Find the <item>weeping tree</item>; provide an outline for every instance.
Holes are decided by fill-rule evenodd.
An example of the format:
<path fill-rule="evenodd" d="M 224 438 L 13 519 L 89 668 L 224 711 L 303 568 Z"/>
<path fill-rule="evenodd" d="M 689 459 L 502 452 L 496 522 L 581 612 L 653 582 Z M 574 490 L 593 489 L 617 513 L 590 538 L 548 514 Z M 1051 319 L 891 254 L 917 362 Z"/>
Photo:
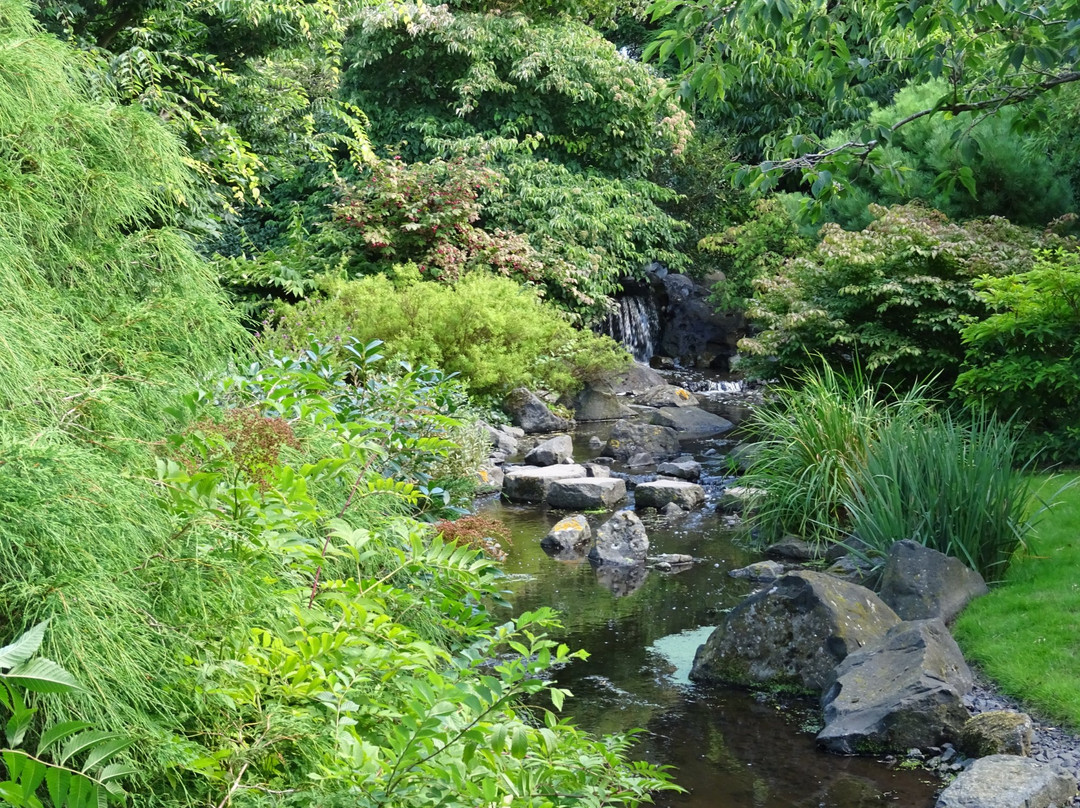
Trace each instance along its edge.
<path fill-rule="evenodd" d="M 154 617 L 155 603 L 170 582 L 143 578 L 137 569 L 172 540 L 175 526 L 157 505 L 146 475 L 154 466 L 150 448 L 173 426 L 165 411 L 175 402 L 177 389 L 190 389 L 198 376 L 217 366 L 244 339 L 208 267 L 173 221 L 193 192 L 186 157 L 173 133 L 142 109 L 92 101 L 76 55 L 54 37 L 41 32 L 19 0 L 0 0 L 0 317 L 0 625 L 7 640 L 51 617 L 41 653 L 62 662 L 83 684 L 81 692 L 39 705 L 45 719 L 82 717 L 105 729 L 125 729 L 142 742 L 168 735 L 148 715 L 183 717 L 175 691 L 163 686 L 184 663 L 164 643 Z M 146 753 L 161 744 L 141 743 Z"/>

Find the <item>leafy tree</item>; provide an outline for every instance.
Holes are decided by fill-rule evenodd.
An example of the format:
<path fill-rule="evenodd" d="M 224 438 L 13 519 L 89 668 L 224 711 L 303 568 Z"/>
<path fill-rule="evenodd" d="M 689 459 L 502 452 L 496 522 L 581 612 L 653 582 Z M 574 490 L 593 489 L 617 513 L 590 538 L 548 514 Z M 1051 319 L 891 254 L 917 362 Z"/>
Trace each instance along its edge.
<path fill-rule="evenodd" d="M 914 204 L 887 209 L 871 206 L 876 220 L 861 232 L 848 232 L 833 224 L 823 226 L 821 243 L 809 255 L 787 261 L 774 276 L 759 277 L 748 315 L 762 331 L 739 342 L 752 370 L 763 377 L 787 376 L 794 370 L 825 360 L 836 369 L 850 369 L 858 360 L 869 373 L 906 385 L 930 377 L 946 388 L 952 386 L 964 354 L 960 335 L 966 318 L 987 315 L 986 303 L 977 293 L 973 281 L 982 276 L 1000 277 L 1028 270 L 1032 264 L 1032 250 L 1048 237 L 995 218 L 953 224 L 942 214 Z"/>
<path fill-rule="evenodd" d="M 832 105 L 842 108 L 851 105 L 867 85 L 904 79 L 919 83 L 941 77 L 947 84 L 931 103 L 889 126 L 866 127 L 847 142 L 828 147 L 818 134 L 801 125 L 780 133 L 768 154 L 768 161 L 740 176 L 762 191 L 774 185 L 786 171 L 798 171 L 817 199 L 827 199 L 838 191 L 854 164 L 871 159 L 906 125 L 934 114 L 971 112 L 984 116 L 1031 100 L 1080 79 L 1080 49 L 1076 37 L 1080 8 L 1075 0 L 1055 0 L 1035 6 L 1021 0 L 940 0 L 919 4 L 877 0 L 863 4 L 817 0 L 770 0 L 760 3 L 718 3 L 713 0 L 660 0 L 653 5 L 654 17 L 670 16 L 671 26 L 659 35 L 648 52 L 663 61 L 677 60 L 686 89 L 708 102 L 723 102 L 740 87 L 774 80 L 808 86 L 811 96 L 822 97 L 824 88 L 831 88 Z"/>
<path fill-rule="evenodd" d="M 1024 225 L 1043 225 L 1071 209 L 1074 199 L 1067 177 L 1060 176 L 1058 165 L 1032 138 L 1015 130 L 1021 111 L 1009 107 L 993 117 L 977 117 L 973 113 L 919 118 L 897 131 L 890 144 L 881 149 L 880 160 L 890 171 L 853 173 L 848 179 L 853 183 L 852 194 L 828 203 L 824 212 L 828 219 L 840 222 L 846 229 L 862 229 L 872 220 L 867 204 L 901 204 L 917 199 L 953 218 L 999 215 Z M 869 126 L 890 126 L 929 105 L 946 89 L 943 80 L 907 88 L 896 95 L 891 106 L 871 112 L 868 121 Z M 830 145 L 842 144 L 856 135 L 849 130 L 833 134 L 826 142 Z"/>
<path fill-rule="evenodd" d="M 993 313 L 984 319 L 968 324 L 961 333 L 966 347 L 965 368 L 957 380 L 957 390 L 964 395 L 969 406 L 987 406 L 1004 418 L 1014 418 L 1025 426 L 1030 445 L 1045 451 L 1048 459 L 1075 462 L 1080 458 L 1080 361 L 1075 349 L 1080 339 L 1080 253 L 1060 248 L 1042 252 L 1027 271 L 996 277 L 987 276 L 974 281 L 979 294 Z"/>
<path fill-rule="evenodd" d="M 190 152 L 189 165 L 218 190 L 218 203 L 230 210 L 258 200 L 264 187 L 294 172 L 308 160 L 334 168 L 341 152 L 358 162 L 371 156 L 361 111 L 336 99 L 338 57 L 350 0 L 195 0 L 155 0 L 62 2 L 37 0 L 36 17 L 53 32 L 82 48 L 95 98 L 138 105 L 160 116 L 185 140 Z"/>

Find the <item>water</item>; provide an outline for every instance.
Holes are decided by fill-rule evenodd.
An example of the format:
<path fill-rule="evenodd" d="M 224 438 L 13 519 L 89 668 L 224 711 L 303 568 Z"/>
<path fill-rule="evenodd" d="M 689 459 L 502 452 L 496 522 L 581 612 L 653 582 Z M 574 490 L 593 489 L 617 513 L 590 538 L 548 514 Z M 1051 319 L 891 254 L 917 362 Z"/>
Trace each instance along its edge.
<path fill-rule="evenodd" d="M 891 770 L 873 759 L 838 757 L 819 751 L 814 743 L 818 713 L 816 703 L 788 696 L 774 696 L 690 683 L 687 676 L 694 653 L 720 618 L 721 611 L 736 604 L 750 592 L 750 585 L 726 573 L 758 558 L 737 543 L 731 527 L 709 509 L 670 521 L 658 516 L 644 518 L 651 540 L 650 553 L 687 553 L 704 560 L 678 575 L 651 571 L 620 576 L 594 570 L 586 560 L 556 561 L 540 550 L 539 541 L 562 514 L 540 508 L 491 502 L 483 506 L 484 513 L 504 520 L 514 538 L 507 564 L 515 611 L 551 605 L 562 613 L 566 632 L 561 640 L 592 655 L 557 672 L 559 683 L 575 693 L 565 706 L 580 727 L 596 732 L 624 731 L 636 727 L 646 729 L 636 753 L 646 760 L 676 766 L 676 779 L 689 793 L 657 797 L 657 805 L 684 808 L 865 808 L 890 804 L 913 808 L 931 808 L 938 785 L 927 773 Z M 594 531 L 606 515 L 588 515 Z"/>
<path fill-rule="evenodd" d="M 610 336 L 620 343 L 640 362 L 648 363 L 656 351 L 656 337 L 659 331 L 659 316 L 653 299 L 649 296 L 625 296 L 617 299 L 618 308 L 609 315 L 600 328 L 601 332 Z"/>

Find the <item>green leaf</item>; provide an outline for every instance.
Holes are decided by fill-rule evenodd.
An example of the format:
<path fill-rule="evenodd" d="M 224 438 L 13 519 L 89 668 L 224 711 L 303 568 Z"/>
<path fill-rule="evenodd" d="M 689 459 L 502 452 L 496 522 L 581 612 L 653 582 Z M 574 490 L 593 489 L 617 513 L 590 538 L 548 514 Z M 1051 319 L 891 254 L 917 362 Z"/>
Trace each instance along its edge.
<path fill-rule="evenodd" d="M 35 626 L 24 633 L 14 642 L 0 649 L 0 669 L 7 669 L 28 661 L 39 649 L 44 637 L 45 631 L 49 621 L 45 620 Z"/>
<path fill-rule="evenodd" d="M 71 738 L 62 750 L 59 760 L 61 764 L 66 765 L 74 755 L 99 744 L 119 737 L 113 733 L 97 730 L 83 732 Z"/>
<path fill-rule="evenodd" d="M 53 693 L 81 689 L 77 680 L 68 672 L 55 663 L 43 657 L 39 657 L 26 662 L 20 663 L 5 674 L 0 674 L 0 678 L 34 692 L 44 692 Z"/>
<path fill-rule="evenodd" d="M 82 769 L 83 773 L 88 773 L 91 769 L 104 762 L 120 751 L 130 746 L 133 742 L 129 739 L 117 738 L 100 744 L 93 747 L 83 764 Z"/>
<path fill-rule="evenodd" d="M 514 726 L 511 736 L 511 756 L 520 760 L 526 756 L 528 749 L 528 734 L 526 728 L 519 724 Z"/>

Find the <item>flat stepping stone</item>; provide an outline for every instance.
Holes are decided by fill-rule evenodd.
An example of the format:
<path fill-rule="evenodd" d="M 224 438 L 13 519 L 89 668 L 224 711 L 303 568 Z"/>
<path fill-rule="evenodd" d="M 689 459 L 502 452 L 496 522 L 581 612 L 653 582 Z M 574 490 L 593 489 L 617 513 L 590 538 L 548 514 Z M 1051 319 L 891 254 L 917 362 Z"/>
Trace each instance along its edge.
<path fill-rule="evenodd" d="M 1076 779 L 1062 768 L 1023 757 L 1008 755 L 993 755 L 975 761 L 969 769 L 961 773 L 940 795 L 935 808 L 1060 808 L 1071 804 L 1077 789 Z"/>
<path fill-rule="evenodd" d="M 665 407 L 654 411 L 650 419 L 651 424 L 673 429 L 681 440 L 704 438 L 726 433 L 734 428 L 733 422 L 697 407 Z"/>
<path fill-rule="evenodd" d="M 658 481 L 639 484 L 635 489 L 635 508 L 639 509 L 651 507 L 660 510 L 670 503 L 674 503 L 684 510 L 690 510 L 703 504 L 705 500 L 705 491 L 700 485 L 684 481 L 659 480 Z"/>
<path fill-rule="evenodd" d="M 587 471 L 583 466 L 576 464 L 559 464 L 545 467 L 515 467 L 505 471 L 502 491 L 503 497 L 512 502 L 540 503 L 546 501 L 548 494 L 553 483 L 562 480 L 586 477 Z"/>
<path fill-rule="evenodd" d="M 587 510 L 610 509 L 626 499 L 626 487 L 624 479 L 612 477 L 587 477 L 583 479 L 571 479 L 559 480 L 552 483 L 546 499 L 548 505 L 554 508 L 566 510 Z"/>

